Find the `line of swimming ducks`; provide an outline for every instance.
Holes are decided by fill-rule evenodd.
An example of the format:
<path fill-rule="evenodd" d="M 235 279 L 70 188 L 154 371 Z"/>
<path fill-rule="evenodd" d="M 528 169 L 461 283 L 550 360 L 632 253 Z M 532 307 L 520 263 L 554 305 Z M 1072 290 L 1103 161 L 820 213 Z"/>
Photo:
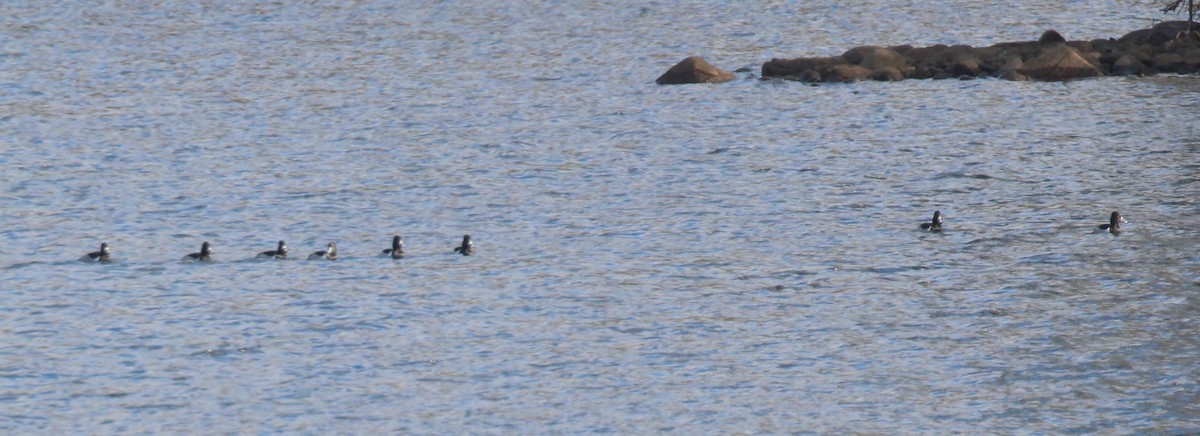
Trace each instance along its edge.
<path fill-rule="evenodd" d="M 108 244 L 104 241 L 98 251 L 89 253 L 81 257 L 81 261 L 106 262 L 111 261 L 111 252 Z M 204 241 L 199 252 L 186 254 L 181 260 L 200 261 L 204 262 L 211 261 L 213 251 L 210 242 Z M 278 259 L 287 259 L 289 251 L 285 241 L 279 240 L 276 249 L 258 253 L 257 258 Z M 308 256 L 307 260 L 337 260 L 336 242 L 329 242 L 324 250 L 313 253 Z M 402 236 L 396 235 L 392 241 L 392 247 L 381 251 L 383 255 L 389 256 L 393 259 L 400 259 L 404 257 L 403 240 Z M 454 248 L 454 252 L 466 256 L 472 255 L 474 250 L 470 235 L 464 235 L 460 246 Z"/>
<path fill-rule="evenodd" d="M 1115 210 L 1111 213 L 1109 223 L 1098 225 L 1093 233 L 1099 233 L 1106 232 L 1115 235 L 1121 235 L 1120 224 L 1127 221 Z M 111 253 L 107 242 L 101 244 L 99 251 L 88 253 L 79 260 L 105 262 L 111 260 Z M 308 255 L 307 260 L 337 260 L 336 244 L 330 241 L 325 249 Z M 259 253 L 256 257 L 263 258 L 286 259 L 288 254 L 288 248 L 284 240 L 279 240 L 276 249 Z M 199 252 L 187 254 L 182 260 L 211 261 L 212 250 L 210 242 L 204 241 Z M 404 257 L 402 236 L 397 235 L 393 237 L 392 248 L 382 250 L 383 254 L 397 260 Z M 935 211 L 930 222 L 920 223 L 920 228 L 932 232 L 941 232 L 943 228 L 943 219 L 941 211 Z M 460 246 L 454 248 L 454 252 L 469 256 L 473 254 L 474 250 L 470 235 L 464 235 Z"/>
<path fill-rule="evenodd" d="M 1109 222 L 1104 225 L 1100 225 L 1093 229 L 1092 233 L 1111 233 L 1115 235 L 1121 235 L 1121 222 L 1130 222 L 1125 220 L 1117 210 L 1109 216 Z M 919 227 L 931 232 L 942 232 L 942 210 L 934 210 L 934 218 L 928 222 L 921 222 Z"/>
<path fill-rule="evenodd" d="M 1121 231 L 1120 224 L 1126 222 L 1119 212 L 1113 211 L 1110 215 L 1110 219 L 1108 224 L 1102 224 L 1097 226 L 1092 233 L 1109 233 L 1120 236 Z M 920 224 L 920 228 L 926 230 L 933 232 L 941 232 L 943 229 L 943 218 L 940 211 L 935 211 L 930 222 Z"/>

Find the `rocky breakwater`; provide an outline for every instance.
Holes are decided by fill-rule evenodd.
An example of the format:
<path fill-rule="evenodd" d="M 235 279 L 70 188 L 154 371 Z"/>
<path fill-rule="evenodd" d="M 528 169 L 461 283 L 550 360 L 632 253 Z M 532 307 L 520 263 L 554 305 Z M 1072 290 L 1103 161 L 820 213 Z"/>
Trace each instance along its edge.
<path fill-rule="evenodd" d="M 1194 74 L 1200 71 L 1200 27 L 1194 25 L 1190 32 L 1186 21 L 1162 22 L 1150 28 L 1131 32 L 1118 39 L 1099 39 L 1088 41 L 1069 41 L 1053 30 L 1046 31 L 1037 41 L 1007 42 L 985 47 L 974 47 L 966 45 L 917 47 L 907 45 L 883 47 L 875 46 L 855 47 L 838 56 L 788 59 L 772 59 L 762 65 L 762 77 L 795 80 L 812 83 L 823 82 L 831 83 L 870 80 L 890 81 L 906 79 L 965 79 L 994 77 L 1010 80 L 1059 81 L 1109 75 L 1120 76 L 1168 73 Z M 663 79 L 669 75 L 686 78 L 677 68 L 687 68 L 682 62 L 658 80 L 658 84 L 724 81 L 720 80 L 681 81 Z M 686 62 L 721 71 L 697 58 L 689 58 Z M 733 77 L 726 72 L 721 78 L 727 80 Z"/>
<path fill-rule="evenodd" d="M 1200 71 L 1200 32 L 1189 32 L 1186 21 L 1160 23 L 1152 28 L 1135 31 L 1116 39 L 1099 39 L 1088 41 L 1068 41 L 1054 30 L 1048 30 L 1036 41 L 1001 43 L 986 47 L 936 45 L 928 47 L 897 46 L 889 47 L 864 46 L 851 49 L 839 56 L 815 58 L 773 59 L 762 65 L 762 77 L 792 79 L 807 82 L 850 82 L 864 80 L 939 79 L 996 77 L 1011 80 L 1031 80 L 1058 81 L 1108 75 L 1149 75 L 1161 73 L 1195 73 Z"/>

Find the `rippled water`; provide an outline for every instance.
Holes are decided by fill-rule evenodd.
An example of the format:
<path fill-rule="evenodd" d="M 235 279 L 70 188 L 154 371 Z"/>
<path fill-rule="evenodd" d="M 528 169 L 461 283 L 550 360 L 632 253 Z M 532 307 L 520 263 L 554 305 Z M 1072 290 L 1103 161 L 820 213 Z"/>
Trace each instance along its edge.
<path fill-rule="evenodd" d="M 1111 78 L 1064 83 L 921 81 L 824 86 L 743 78 L 725 85 L 658 87 L 652 80 L 681 58 L 695 53 L 724 68 L 753 67 L 772 57 L 837 54 L 857 44 L 990 43 L 1034 38 L 1051 26 L 1073 40 L 1117 36 L 1160 18 L 1149 6 L 1110 2 L 932 5 L 920 2 L 538 4 L 266 2 L 201 6 L 129 1 L 87 5 L 16 1 L 0 4 L 0 221 L 0 431 L 19 432 L 577 433 L 928 432 L 1186 432 L 1200 430 L 1197 309 L 1200 286 L 1200 141 L 1194 123 L 1200 80 L 1195 77 Z M 302 256 L 336 240 L 342 258 L 335 262 L 254 260 L 281 239 Z M 1115 209 L 1130 219 L 1121 237 L 1089 233 Z M 119 260 L 106 266 L 75 261 L 105 240 Z M 404 235 L 410 256 L 398 262 L 377 256 L 395 233 Z M 198 265 L 177 260 L 212 241 L 218 262 Z M 945 212 L 948 231 L 931 235 L 916 228 L 936 209 Z M 477 256 L 461 257 L 450 252 L 464 232 L 476 239 Z"/>

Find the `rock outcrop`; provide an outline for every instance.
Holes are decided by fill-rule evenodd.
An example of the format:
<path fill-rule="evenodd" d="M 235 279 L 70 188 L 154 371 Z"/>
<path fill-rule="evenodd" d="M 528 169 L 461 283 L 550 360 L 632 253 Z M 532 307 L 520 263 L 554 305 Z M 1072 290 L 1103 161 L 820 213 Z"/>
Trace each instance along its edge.
<path fill-rule="evenodd" d="M 734 74 L 713 66 L 699 56 L 691 56 L 678 63 L 657 79 L 655 83 L 662 84 L 714 83 L 728 82 L 734 79 Z"/>

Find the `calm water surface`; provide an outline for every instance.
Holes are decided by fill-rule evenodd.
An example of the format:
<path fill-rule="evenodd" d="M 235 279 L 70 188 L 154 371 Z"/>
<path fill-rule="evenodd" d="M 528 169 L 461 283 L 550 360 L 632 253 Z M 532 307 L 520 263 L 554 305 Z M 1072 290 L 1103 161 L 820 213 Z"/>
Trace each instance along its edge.
<path fill-rule="evenodd" d="M 619 433 L 1176 433 L 1200 431 L 1200 299 L 1200 140 L 1193 115 L 1200 106 L 1200 78 L 1109 78 L 1063 83 L 928 81 L 821 86 L 757 80 L 751 72 L 720 86 L 654 86 L 653 78 L 687 55 L 700 55 L 727 69 L 758 65 L 772 57 L 832 55 L 859 44 L 990 43 L 1034 38 L 1050 27 L 1074 40 L 1118 36 L 1161 18 L 1150 6 L 1117 1 L 987 4 L 979 2 L 778 2 L 729 6 L 716 2 L 528 3 L 258 2 L 200 6 L 148 1 L 113 1 L 94 4 L 17 1 L 0 3 L 0 236 L 0 430 L 9 433 Z M 253 260 L 281 238 L 300 258 L 336 240 L 342 258 L 335 262 Z M 1115 209 L 1128 217 L 1123 236 L 1089 233 Z M 118 261 L 100 266 L 74 260 L 106 240 Z M 377 256 L 395 233 L 404 235 L 410 255 L 399 262 Z M 179 261 L 205 241 L 214 243 L 216 263 L 196 264 Z M 945 213 L 948 231 L 931 235 L 916 228 L 936 209 Z M 461 257 L 450 252 L 465 232 L 476 240 L 477 256 Z"/>

